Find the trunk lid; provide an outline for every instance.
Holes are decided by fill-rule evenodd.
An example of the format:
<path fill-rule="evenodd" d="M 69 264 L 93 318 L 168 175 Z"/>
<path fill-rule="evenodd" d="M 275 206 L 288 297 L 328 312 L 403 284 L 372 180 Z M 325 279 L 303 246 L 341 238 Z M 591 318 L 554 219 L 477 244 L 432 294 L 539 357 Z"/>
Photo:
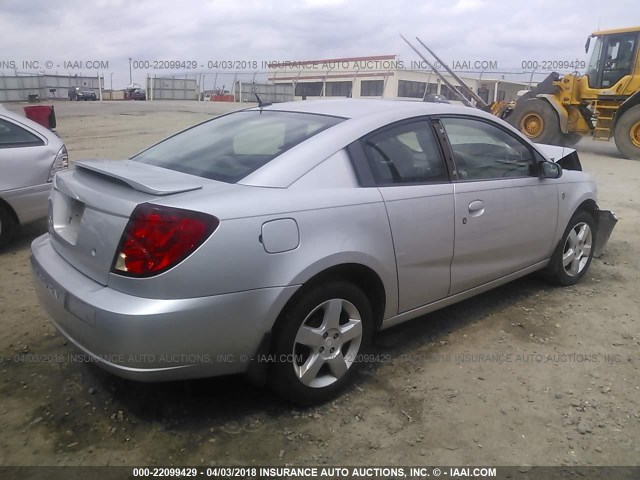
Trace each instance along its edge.
<path fill-rule="evenodd" d="M 203 184 L 211 181 L 179 172 L 128 160 L 108 161 L 75 161 L 76 169 L 56 175 L 49 203 L 49 230 L 55 250 L 77 269 L 97 282 L 107 285 L 112 263 L 123 232 L 131 214 L 137 205 L 203 188 Z"/>

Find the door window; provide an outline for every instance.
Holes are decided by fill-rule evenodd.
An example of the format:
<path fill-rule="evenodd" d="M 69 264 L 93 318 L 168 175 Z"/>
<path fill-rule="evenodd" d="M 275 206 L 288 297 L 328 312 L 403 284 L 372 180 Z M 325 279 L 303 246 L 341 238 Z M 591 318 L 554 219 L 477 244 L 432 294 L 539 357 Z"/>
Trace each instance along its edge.
<path fill-rule="evenodd" d="M 365 154 L 377 185 L 407 184 L 440 182 L 449 181 L 444 162 L 430 126 L 425 120 L 394 126 L 363 139 L 362 144 Z"/>
<path fill-rule="evenodd" d="M 507 132 L 487 122 L 465 118 L 442 118 L 441 122 L 446 132 L 453 154 L 458 180 L 482 180 L 534 176 L 538 176 L 530 148 Z"/>
<path fill-rule="evenodd" d="M 634 58 L 635 48 L 636 34 L 634 34 L 612 37 L 608 39 L 605 55 L 602 82 L 602 87 L 608 87 L 612 86 L 622 78 L 630 74 Z"/>

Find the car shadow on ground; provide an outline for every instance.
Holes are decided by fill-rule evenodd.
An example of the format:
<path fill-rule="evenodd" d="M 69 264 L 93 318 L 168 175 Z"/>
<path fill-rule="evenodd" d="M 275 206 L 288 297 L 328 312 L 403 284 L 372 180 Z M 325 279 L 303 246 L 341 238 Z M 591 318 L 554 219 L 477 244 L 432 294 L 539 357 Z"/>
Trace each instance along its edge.
<path fill-rule="evenodd" d="M 241 375 L 195 380 L 157 383 L 143 383 L 121 379 L 105 372 L 94 365 L 85 366 L 86 379 L 111 397 L 114 405 L 120 405 L 144 423 L 158 421 L 173 429 L 182 430 L 192 429 L 213 422 L 221 425 L 228 421 L 242 421 L 255 415 L 264 415 L 274 417 L 289 415 L 291 410 L 301 410 L 279 398 L 266 387 L 253 386 Z M 392 361 L 428 343 L 438 342 L 451 333 L 476 322 L 481 322 L 497 311 L 501 311 L 530 298 L 551 287 L 538 276 L 531 275 L 457 304 L 418 318 L 381 332 L 376 337 L 372 352 L 385 354 Z M 363 374 L 357 376 L 355 384 L 365 386 L 377 371 L 389 362 L 368 365 Z"/>
<path fill-rule="evenodd" d="M 5 247 L 0 249 L 0 255 L 8 253 L 14 253 L 21 250 L 29 248 L 32 241 L 36 238 L 46 233 L 47 233 L 47 219 L 43 219 L 38 221 L 30 223 L 26 225 L 16 227 L 11 238 L 9 243 Z"/>

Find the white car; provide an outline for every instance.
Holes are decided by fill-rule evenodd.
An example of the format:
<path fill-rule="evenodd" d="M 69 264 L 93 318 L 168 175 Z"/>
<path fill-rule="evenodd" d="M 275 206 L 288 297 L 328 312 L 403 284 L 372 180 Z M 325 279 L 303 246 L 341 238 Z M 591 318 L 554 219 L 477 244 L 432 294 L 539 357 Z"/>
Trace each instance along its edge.
<path fill-rule="evenodd" d="M 0 248 L 8 243 L 15 226 L 46 218 L 48 211 L 48 198 L 54 173 L 68 168 L 68 155 L 64 143 L 56 134 L 40 125 L 18 114 L 11 112 L 0 105 Z"/>

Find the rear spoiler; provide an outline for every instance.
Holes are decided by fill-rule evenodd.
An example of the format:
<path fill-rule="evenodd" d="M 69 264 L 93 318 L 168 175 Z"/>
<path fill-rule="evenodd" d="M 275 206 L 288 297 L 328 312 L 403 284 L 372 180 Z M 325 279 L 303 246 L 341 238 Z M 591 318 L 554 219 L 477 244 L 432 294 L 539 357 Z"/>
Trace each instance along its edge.
<path fill-rule="evenodd" d="M 159 196 L 167 195 L 201 189 L 203 182 L 198 177 L 167 169 L 130 160 L 84 160 L 74 162 L 76 168 L 99 174 L 124 183 L 133 189 L 141 192 Z"/>

